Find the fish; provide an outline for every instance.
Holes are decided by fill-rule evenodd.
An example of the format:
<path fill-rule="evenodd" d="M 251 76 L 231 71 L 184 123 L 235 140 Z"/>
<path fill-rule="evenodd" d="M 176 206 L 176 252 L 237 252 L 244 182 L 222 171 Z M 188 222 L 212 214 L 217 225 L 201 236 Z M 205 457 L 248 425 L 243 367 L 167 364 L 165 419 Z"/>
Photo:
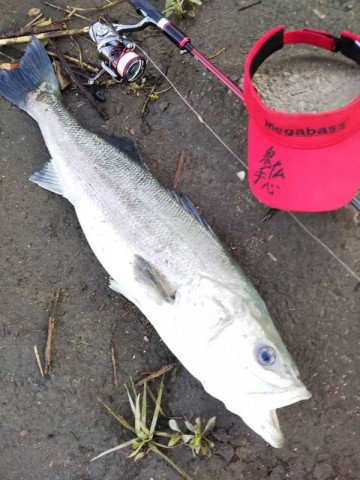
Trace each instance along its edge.
<path fill-rule="evenodd" d="M 65 109 L 51 62 L 40 41 L 33 38 L 16 69 L 0 72 L 0 95 L 27 113 L 37 122 L 51 157 L 44 167 L 29 178 L 32 182 L 71 201 L 84 234 L 95 255 L 109 275 L 109 287 L 135 304 L 151 323 L 167 346 L 191 374 L 198 379 L 209 394 L 223 402 L 229 411 L 239 416 L 254 431 L 273 447 L 279 448 L 285 443 L 276 410 L 312 396 L 300 379 L 299 372 L 278 332 L 259 293 L 187 196 L 170 190 L 161 185 L 144 164 L 135 143 L 129 139 L 108 137 L 87 130 Z"/>

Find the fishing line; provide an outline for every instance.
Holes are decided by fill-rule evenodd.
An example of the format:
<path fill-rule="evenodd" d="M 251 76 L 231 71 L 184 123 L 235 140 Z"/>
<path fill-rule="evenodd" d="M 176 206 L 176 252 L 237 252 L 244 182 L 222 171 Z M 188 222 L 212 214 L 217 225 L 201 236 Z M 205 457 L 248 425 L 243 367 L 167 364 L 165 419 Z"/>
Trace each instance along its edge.
<path fill-rule="evenodd" d="M 240 163 L 247 169 L 247 166 L 243 160 L 232 150 L 200 115 L 189 102 L 181 93 L 177 88 L 173 82 L 167 76 L 157 65 L 141 47 L 137 43 L 137 48 L 142 52 L 158 71 L 167 81 L 182 100 L 188 107 L 196 116 L 198 118 L 199 122 L 203 124 L 212 134 Z"/>
<path fill-rule="evenodd" d="M 167 81 L 181 99 L 196 116 L 198 119 L 210 132 L 229 152 L 237 160 L 243 165 L 246 170 L 248 170 L 248 168 L 244 161 L 232 150 L 202 117 L 182 94 L 175 85 L 145 51 L 138 45 L 136 45 L 156 69 Z M 343 267 L 360 283 L 360 276 L 348 265 L 329 247 L 305 226 L 292 212 L 285 210 L 294 221 L 314 240 L 321 246 Z"/>

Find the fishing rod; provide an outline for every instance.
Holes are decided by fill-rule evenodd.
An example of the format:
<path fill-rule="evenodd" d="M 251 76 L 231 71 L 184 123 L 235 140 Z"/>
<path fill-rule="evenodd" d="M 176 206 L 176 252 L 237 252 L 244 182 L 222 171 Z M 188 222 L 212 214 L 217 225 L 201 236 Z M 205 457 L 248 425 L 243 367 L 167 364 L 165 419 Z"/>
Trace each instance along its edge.
<path fill-rule="evenodd" d="M 128 83 L 140 80 L 145 71 L 146 63 L 145 58 L 136 52 L 136 44 L 129 39 L 126 35 L 151 27 L 157 28 L 180 49 L 189 53 L 239 98 L 244 101 L 243 91 L 191 44 L 191 38 L 183 32 L 171 22 L 147 0 L 127 0 L 142 18 L 138 23 L 129 25 L 121 24 L 111 24 L 104 21 L 97 22 L 90 27 L 89 35 L 97 46 L 99 55 L 102 60 L 102 68 L 95 77 L 89 79 L 89 84 L 94 84 L 97 79 L 106 72 L 115 80 Z"/>

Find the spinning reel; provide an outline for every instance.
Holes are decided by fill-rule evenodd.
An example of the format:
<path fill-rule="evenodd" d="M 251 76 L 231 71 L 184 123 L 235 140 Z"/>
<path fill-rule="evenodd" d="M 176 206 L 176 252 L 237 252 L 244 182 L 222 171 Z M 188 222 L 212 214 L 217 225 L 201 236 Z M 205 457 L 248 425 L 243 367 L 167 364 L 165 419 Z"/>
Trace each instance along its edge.
<path fill-rule="evenodd" d="M 89 79 L 88 83 L 92 85 L 102 75 L 106 72 L 117 81 L 129 83 L 135 82 L 141 78 L 145 71 L 146 65 L 145 59 L 135 51 L 136 45 L 124 35 L 125 32 L 137 31 L 144 28 L 145 19 L 135 25 L 130 25 L 110 24 L 103 22 L 98 22 L 92 25 L 89 32 L 91 38 L 96 44 L 100 59 L 102 60 L 102 68 L 95 77 Z"/>
<path fill-rule="evenodd" d="M 241 89 L 234 84 L 231 80 L 196 49 L 192 46 L 190 38 L 173 24 L 147 0 L 128 0 L 138 13 L 143 16 L 142 20 L 137 23 L 132 25 L 118 24 L 111 24 L 104 22 L 97 22 L 90 27 L 90 36 L 97 46 L 98 53 L 102 61 L 102 68 L 95 77 L 89 79 L 88 83 L 93 85 L 98 78 L 106 72 L 113 78 L 118 81 L 128 83 L 138 81 L 145 72 L 146 62 L 144 58 L 136 52 L 136 44 L 127 38 L 126 34 L 139 31 L 151 26 L 160 30 L 179 48 L 186 51 L 196 58 L 202 65 L 214 75 L 239 98 L 243 101 L 243 93 Z"/>

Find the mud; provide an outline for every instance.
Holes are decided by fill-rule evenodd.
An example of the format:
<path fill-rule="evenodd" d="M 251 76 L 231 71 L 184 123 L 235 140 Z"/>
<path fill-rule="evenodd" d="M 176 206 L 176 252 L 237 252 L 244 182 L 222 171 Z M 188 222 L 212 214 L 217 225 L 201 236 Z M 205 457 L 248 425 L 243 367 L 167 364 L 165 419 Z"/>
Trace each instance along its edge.
<path fill-rule="evenodd" d="M 107 275 L 89 249 L 71 206 L 63 199 L 30 184 L 27 178 L 49 159 L 37 126 L 29 116 L 0 100 L 1 297 L 0 360 L 0 480 L 142 480 L 179 479 L 178 475 L 159 458 L 149 455 L 135 464 L 124 452 L 116 453 L 90 464 L 91 457 L 130 438 L 128 433 L 98 406 L 98 396 L 128 418 L 130 411 L 122 384 L 131 376 L 135 379 L 176 360 L 146 320 L 129 302 L 109 290 Z M 281 410 L 278 415 L 288 443 L 282 450 L 272 449 L 220 403 L 205 393 L 199 383 L 182 367 L 167 377 L 164 403 L 173 416 L 204 417 L 217 416 L 214 454 L 211 459 L 194 458 L 189 450 L 174 450 L 170 456 L 193 477 L 200 480 L 359 480 L 360 392 L 359 318 L 360 289 L 355 279 L 285 213 L 277 213 L 269 222 L 261 223 L 267 209 L 252 197 L 246 181 L 240 182 L 236 174 L 244 168 L 209 132 L 170 89 L 149 105 L 147 117 L 139 117 L 147 96 L 142 91 L 130 93 L 119 85 L 105 91 L 110 120 L 105 123 L 74 89 L 64 93 L 65 104 L 85 126 L 132 137 L 138 141 L 149 169 L 166 185 L 171 186 L 181 152 L 185 151 L 186 165 L 179 188 L 190 197 L 251 278 L 265 300 L 313 398 Z M 280 23 L 289 28 L 311 27 L 338 33 L 344 29 L 360 33 L 360 9 L 357 1 L 267 0 L 240 12 L 236 0 L 209 0 L 196 10 L 196 17 L 180 23 L 199 49 L 209 56 L 225 48 L 213 61 L 235 81 L 240 82 L 247 51 L 261 34 Z M 288 47 L 268 61 L 257 75 L 257 84 L 268 104 L 290 111 L 317 111 L 340 106 L 360 94 L 359 69 L 342 58 L 311 49 Z M 244 106 L 190 57 L 180 55 L 164 37 L 149 31 L 137 35 L 143 46 L 222 139 L 245 162 L 247 117 Z M 305 225 L 351 267 L 360 274 L 360 237 L 359 214 L 349 205 L 337 212 L 298 215 Z M 37 345 L 42 355 L 45 346 L 50 297 L 57 286 L 64 289 L 55 329 L 52 375 L 49 380 L 41 379 L 32 348 Z M 1 1 L 0 30 L 6 30 L 14 19 L 20 27 L 29 21 L 28 8 L 39 7 L 48 15 L 59 15 L 38 1 Z M 107 12 L 114 21 L 134 21 L 131 10 L 125 3 Z M 155 69 L 149 65 L 146 82 L 161 91 L 168 86 Z M 109 344 L 113 335 L 118 357 L 118 387 L 114 386 Z M 2 49 L 6 54 L 18 58 L 21 49 Z M 86 54 L 93 50 L 89 43 L 80 40 Z M 63 49 L 75 55 L 70 43 L 63 41 Z M 69 0 L 55 3 L 62 6 L 78 4 Z"/>

